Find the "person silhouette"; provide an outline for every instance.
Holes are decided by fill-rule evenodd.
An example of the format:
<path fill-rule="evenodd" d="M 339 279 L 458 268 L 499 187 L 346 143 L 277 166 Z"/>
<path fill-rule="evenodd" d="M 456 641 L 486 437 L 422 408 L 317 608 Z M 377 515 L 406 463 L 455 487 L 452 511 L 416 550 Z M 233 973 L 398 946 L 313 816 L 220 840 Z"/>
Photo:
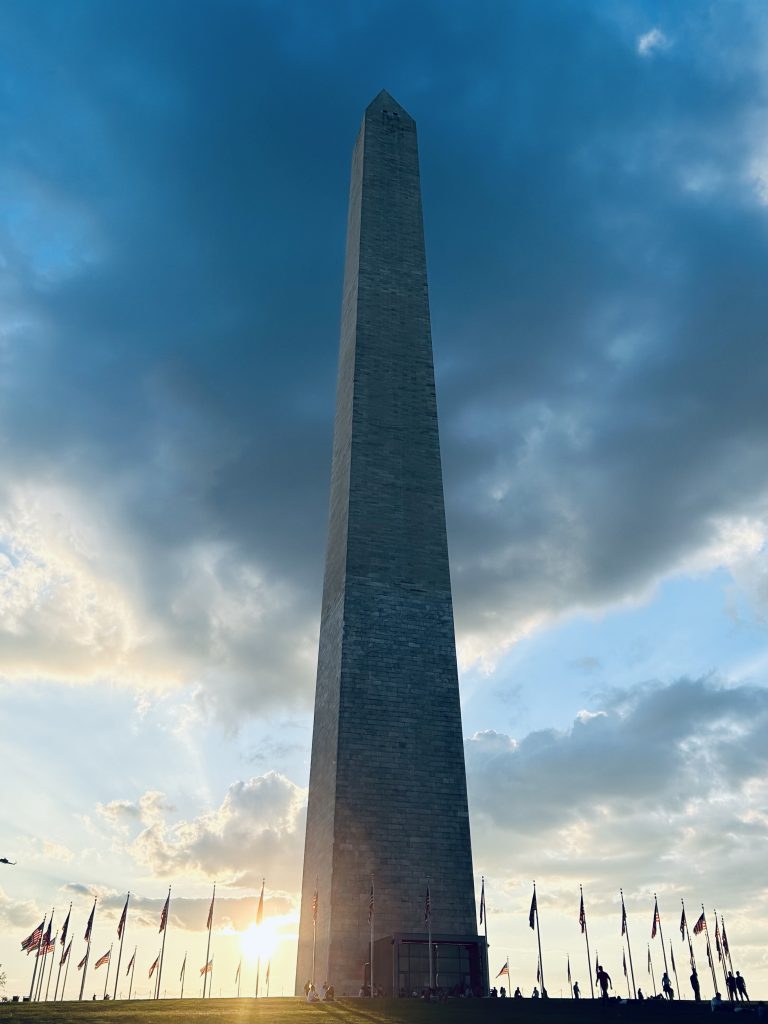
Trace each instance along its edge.
<path fill-rule="evenodd" d="M 666 997 L 670 1001 L 674 999 L 674 991 L 668 974 L 665 970 L 662 977 L 662 989 Z"/>
<path fill-rule="evenodd" d="M 694 1001 L 701 1001 L 700 984 L 696 968 L 694 967 L 690 976 L 690 982 L 694 995 Z"/>
<path fill-rule="evenodd" d="M 735 986 L 737 994 L 738 993 L 740 1001 L 745 1001 L 750 1002 L 747 991 L 744 977 L 740 973 L 739 971 L 736 971 Z"/>
<path fill-rule="evenodd" d="M 726 978 L 726 986 L 729 1000 L 735 1001 L 737 997 L 737 991 L 736 980 L 732 972 L 729 971 Z"/>
<path fill-rule="evenodd" d="M 601 990 L 601 998 L 608 1000 L 608 992 L 609 986 L 612 988 L 611 978 L 601 965 L 598 965 L 597 969 L 596 978 Z"/>
<path fill-rule="evenodd" d="M 580 999 L 580 994 L 581 996 L 579 985 L 577 980 L 573 986 L 573 996 L 576 1000 Z"/>
<path fill-rule="evenodd" d="M 638 1001 L 644 1001 L 645 997 L 642 992 L 642 988 L 638 987 L 637 992 L 637 997 Z"/>

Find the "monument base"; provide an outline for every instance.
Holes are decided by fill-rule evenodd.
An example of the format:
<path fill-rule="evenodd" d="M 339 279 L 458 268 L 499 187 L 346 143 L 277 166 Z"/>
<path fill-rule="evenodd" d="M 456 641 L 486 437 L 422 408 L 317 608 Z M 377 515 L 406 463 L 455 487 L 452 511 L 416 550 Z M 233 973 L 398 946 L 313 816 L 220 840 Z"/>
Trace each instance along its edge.
<path fill-rule="evenodd" d="M 388 996 L 407 997 L 419 996 L 430 987 L 429 938 L 427 933 L 397 933 L 374 941 L 374 986 Z M 475 935 L 452 935 L 432 933 L 432 988 L 441 990 L 448 995 L 464 995 L 468 992 L 475 996 L 483 996 L 488 994 L 488 963 L 485 937 Z M 367 993 L 370 980 L 369 964 L 365 963 L 362 970 L 363 985 Z"/>

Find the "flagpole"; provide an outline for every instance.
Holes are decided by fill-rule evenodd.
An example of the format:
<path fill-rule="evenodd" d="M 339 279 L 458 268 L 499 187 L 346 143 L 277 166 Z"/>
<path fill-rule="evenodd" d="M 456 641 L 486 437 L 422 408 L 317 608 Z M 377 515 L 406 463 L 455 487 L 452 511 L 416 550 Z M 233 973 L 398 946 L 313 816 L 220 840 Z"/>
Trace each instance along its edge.
<path fill-rule="evenodd" d="M 107 992 L 107 988 L 111 963 L 111 956 L 113 948 L 113 944 L 111 942 L 110 949 L 110 953 L 109 958 L 107 961 L 107 972 L 105 980 L 104 993 L 103 998 L 106 999 Z"/>
<path fill-rule="evenodd" d="M 716 923 L 716 949 L 719 941 L 720 950 L 717 950 L 722 970 L 726 992 L 728 992 L 728 984 L 727 980 L 725 956 L 722 950 L 722 940 L 719 936 L 719 930 L 716 910 L 713 911 Z M 729 993 L 729 1000 L 730 998 L 730 991 Z"/>
<path fill-rule="evenodd" d="M 539 963 L 541 978 L 541 982 L 542 995 L 545 990 L 545 985 L 543 971 L 543 965 L 541 947 L 540 924 L 538 906 L 538 900 L 536 899 L 535 909 L 536 913 L 537 939 L 538 943 Z M 534 879 L 534 897 L 536 897 L 536 885 Z"/>
<path fill-rule="evenodd" d="M 624 958 L 623 964 L 624 968 L 625 978 L 627 982 L 628 992 L 628 999 L 631 998 L 630 981 L 626 969 L 626 959 Z M 624 954 L 624 949 L 623 952 Z"/>
<path fill-rule="evenodd" d="M 317 910 L 319 898 L 319 892 L 318 888 L 319 876 L 316 874 L 316 883 L 313 904 L 313 933 L 312 956 L 312 985 L 314 986 L 315 982 L 316 950 L 316 936 Z"/>
<path fill-rule="evenodd" d="M 433 988 L 433 961 L 432 938 L 431 913 L 431 898 L 428 878 L 427 893 L 427 904 L 428 910 L 427 914 L 428 934 L 429 956 L 429 983 L 430 995 Z"/>
<path fill-rule="evenodd" d="M 573 987 L 571 971 L 570 966 L 569 954 L 567 954 L 567 977 L 570 995 L 570 999 L 574 999 Z"/>
<path fill-rule="evenodd" d="M 266 983 L 266 997 L 269 998 L 270 971 L 271 963 L 271 959 L 267 964 Z"/>
<path fill-rule="evenodd" d="M 372 999 L 374 995 L 374 927 L 375 905 L 374 877 L 372 873 L 371 880 L 371 891 L 369 920 L 370 928 L 370 995 Z"/>
<path fill-rule="evenodd" d="M 489 966 L 488 944 L 487 923 L 487 909 L 485 904 L 484 881 L 484 875 L 481 878 L 481 906 L 484 929 L 486 969 L 484 973 L 484 983 L 485 995 L 488 996 L 490 987 Z"/>
<path fill-rule="evenodd" d="M 209 913 L 208 928 L 208 938 L 206 956 L 206 966 L 210 960 L 210 951 L 211 937 L 215 900 L 216 882 L 213 883 L 213 892 L 211 905 Z M 202 998 L 205 999 L 206 988 L 206 984 L 208 976 L 206 971 L 204 977 L 203 994 Z"/>
<path fill-rule="evenodd" d="M 241 988 L 241 976 L 242 960 L 241 956 L 238 969 L 237 980 L 238 984 L 237 987 L 237 997 L 240 998 Z"/>
<path fill-rule="evenodd" d="M 96 901 L 95 897 L 91 915 L 89 918 L 88 935 L 85 963 L 83 967 L 83 974 L 79 996 L 79 1000 L 82 1001 L 89 961 L 90 952 L 92 937 L 93 923 L 95 915 Z"/>
<path fill-rule="evenodd" d="M 64 1001 L 65 991 L 67 980 L 68 974 L 68 970 L 72 954 L 71 951 L 72 943 L 72 939 L 70 939 L 66 960 L 66 964 L 63 985 L 62 983 L 61 997 L 61 1001 Z"/>
<path fill-rule="evenodd" d="M 129 985 L 129 990 L 128 999 L 130 1002 L 131 996 L 133 983 L 135 970 L 135 961 L 137 949 L 137 946 L 135 946 L 134 953 L 132 960 L 131 969 L 131 979 Z"/>
<path fill-rule="evenodd" d="M 183 962 L 181 974 L 181 982 L 180 999 L 183 999 L 184 984 L 185 978 L 186 961 L 187 957 L 187 951 L 185 951 L 184 961 Z"/>
<path fill-rule="evenodd" d="M 255 998 L 258 998 L 259 985 L 260 981 L 260 953 L 257 958 L 257 972 L 256 979 Z"/>
<path fill-rule="evenodd" d="M 168 913 L 165 919 L 163 931 L 163 939 L 161 947 L 160 961 L 156 987 L 156 999 L 160 999 L 160 988 L 164 957 L 164 951 L 168 926 L 168 919 L 170 915 L 170 901 L 171 887 L 169 886 L 167 899 Z"/>
<path fill-rule="evenodd" d="M 670 940 L 670 952 L 672 961 L 673 971 L 675 975 L 677 991 L 678 993 L 678 1000 L 681 1000 L 681 996 L 679 986 L 679 980 L 675 962 L 673 950 L 672 945 L 672 940 Z"/>
<path fill-rule="evenodd" d="M 623 889 L 620 889 L 622 908 L 622 921 L 623 931 L 626 935 L 627 944 L 627 948 L 629 955 L 630 971 L 632 982 L 633 997 L 637 1000 L 637 993 L 634 974 L 630 939 L 628 927 L 628 922 L 623 894 Z"/>
<path fill-rule="evenodd" d="M 57 932 L 53 942 L 54 948 L 51 952 L 51 961 L 49 971 L 48 981 L 46 986 L 46 990 L 45 1001 L 47 1002 L 49 998 L 50 981 L 51 981 L 54 962 L 55 956 L 55 949 L 56 941 L 58 938 L 58 932 Z"/>
<path fill-rule="evenodd" d="M 648 963 L 650 970 L 653 985 L 654 993 L 654 997 L 656 997 L 657 993 L 655 982 L 655 978 L 650 950 L 650 945 L 648 942 Z"/>
<path fill-rule="evenodd" d="M 682 920 L 685 925 L 685 929 L 689 947 L 690 964 L 692 969 L 697 972 L 696 962 L 690 934 L 690 932 L 685 911 L 684 901 L 681 897 L 681 902 L 683 910 L 683 915 Z"/>
<path fill-rule="evenodd" d="M 711 946 L 709 938 L 708 927 L 706 920 L 704 906 L 702 902 L 702 914 L 704 917 L 704 928 L 706 939 L 707 954 L 711 970 L 715 994 L 717 993 L 718 989 L 716 978 L 716 973 L 714 967 L 711 951 Z"/>
<path fill-rule="evenodd" d="M 583 889 L 580 883 L 581 907 L 580 906 L 581 912 L 580 916 L 585 936 L 589 971 L 592 998 L 594 999 L 594 987 L 591 969 L 591 957 L 589 948 L 587 924 L 583 898 Z"/>
<path fill-rule="evenodd" d="M 727 956 L 730 967 L 731 973 L 735 973 L 734 971 L 732 958 L 730 952 L 730 946 L 727 940 L 723 916 L 721 913 L 721 920 L 723 937 L 722 939 L 724 952 Z"/>
<path fill-rule="evenodd" d="M 121 915 L 120 942 L 115 983 L 115 987 L 112 1000 L 116 1000 L 123 945 L 127 921 L 127 910 L 130 897 L 130 890 L 127 895 L 126 903 L 123 911 L 123 915 Z"/>
<path fill-rule="evenodd" d="M 665 969 L 665 973 L 668 978 L 668 967 L 663 937 L 663 933 L 661 923 L 660 914 L 658 910 L 658 901 L 657 894 L 654 893 L 655 902 L 654 923 L 658 923 L 659 934 L 662 947 L 663 956 Z"/>
<path fill-rule="evenodd" d="M 65 949 L 66 937 L 66 928 L 69 922 L 71 914 L 72 904 L 71 902 L 69 910 L 65 923 L 65 928 L 62 934 L 62 939 L 61 944 Z M 61 974 L 62 961 L 60 958 L 60 961 L 57 973 L 57 979 L 54 994 L 54 1003 L 57 999 L 59 982 Z M 63 959 L 63 952 L 62 957 Z"/>
<path fill-rule="evenodd" d="M 43 961 L 38 981 L 36 995 L 36 1002 L 41 1000 L 45 969 L 47 961 L 50 934 L 55 910 L 53 907 L 47 930 L 44 934 L 42 941 L 46 944 L 43 953 Z"/>
<path fill-rule="evenodd" d="M 45 933 L 45 927 L 47 919 L 47 912 L 43 920 L 41 934 L 37 946 L 34 951 L 34 960 L 33 973 L 30 988 L 29 1000 L 31 1003 L 35 986 L 38 964 L 38 954 L 40 946 L 44 939 Z"/>

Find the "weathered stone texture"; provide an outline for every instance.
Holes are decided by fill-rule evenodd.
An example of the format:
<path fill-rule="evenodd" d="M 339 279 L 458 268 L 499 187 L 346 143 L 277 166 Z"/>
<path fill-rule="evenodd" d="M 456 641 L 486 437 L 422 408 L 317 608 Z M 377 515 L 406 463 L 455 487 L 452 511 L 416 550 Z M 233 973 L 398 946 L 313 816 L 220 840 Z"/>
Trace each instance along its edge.
<path fill-rule="evenodd" d="M 367 109 L 353 154 L 332 473 L 330 519 L 321 625 L 297 971 L 297 992 L 312 973 L 312 898 L 316 884 L 319 892 L 315 981 L 332 980 L 338 993 L 358 990 L 368 955 L 368 899 L 371 875 L 376 879 L 375 937 L 400 932 L 423 932 L 424 894 L 429 878 L 435 930 L 445 934 L 477 934 L 462 734 L 437 419 L 415 121 L 389 96 L 382 92 Z"/>

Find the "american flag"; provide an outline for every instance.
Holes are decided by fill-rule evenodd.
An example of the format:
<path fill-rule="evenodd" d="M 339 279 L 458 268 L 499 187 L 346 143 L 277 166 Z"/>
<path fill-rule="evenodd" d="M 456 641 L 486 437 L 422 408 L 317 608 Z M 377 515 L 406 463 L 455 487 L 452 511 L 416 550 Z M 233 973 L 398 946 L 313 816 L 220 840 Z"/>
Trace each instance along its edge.
<path fill-rule="evenodd" d="M 535 921 L 537 914 L 537 900 L 535 886 L 529 913 L 529 925 L 531 929 L 535 929 Z"/>
<path fill-rule="evenodd" d="M 313 895 L 312 902 L 312 909 L 313 923 L 317 923 L 317 918 L 318 906 L 319 898 L 318 889 L 316 888 Z"/>
<path fill-rule="evenodd" d="M 104 954 L 96 961 L 94 969 L 98 969 L 101 966 L 109 963 L 111 951 L 109 950 Z"/>
<path fill-rule="evenodd" d="M 88 920 L 86 929 L 84 937 L 84 941 L 88 942 L 90 940 L 94 919 L 96 902 L 94 900 L 94 905 Z"/>
<path fill-rule="evenodd" d="M 424 920 L 425 924 L 429 923 L 431 919 L 431 909 L 430 890 L 428 885 L 426 890 L 425 903 L 425 907 Z"/>
<path fill-rule="evenodd" d="M 647 969 L 649 974 L 651 973 L 652 969 L 652 963 L 651 959 L 650 948 L 648 948 L 648 952 Z"/>
<path fill-rule="evenodd" d="M 148 973 L 148 977 L 151 978 L 159 963 L 160 955 L 158 955 L 150 967 Z"/>
<path fill-rule="evenodd" d="M 215 887 L 214 892 L 211 903 L 209 909 L 206 925 L 206 929 L 210 931 L 212 927 L 214 909 L 215 895 Z"/>
<path fill-rule="evenodd" d="M 187 957 L 185 952 L 185 956 L 181 967 L 179 979 L 181 981 L 183 978 L 185 973 L 186 959 Z"/>
<path fill-rule="evenodd" d="M 30 935 L 26 939 L 21 942 L 21 950 L 27 952 L 28 954 L 39 947 L 43 935 L 45 923 L 45 918 Z"/>
<path fill-rule="evenodd" d="M 68 945 L 64 951 L 60 962 L 60 966 L 63 966 L 67 961 L 69 957 L 71 950 L 72 944 L 72 940 L 71 938 Z"/>
<path fill-rule="evenodd" d="M 719 924 L 715 913 L 716 921 L 716 929 L 715 934 L 716 946 L 716 950 L 718 955 L 718 959 L 722 962 L 723 957 L 719 927 Z"/>
<path fill-rule="evenodd" d="M 623 951 L 623 972 L 625 977 L 629 976 L 628 975 L 627 970 L 626 953 L 627 952 Z"/>
<path fill-rule="evenodd" d="M 483 876 L 481 883 L 480 915 L 480 924 L 482 925 L 484 920 L 485 912 L 485 905 L 484 882 L 484 878 Z"/>
<path fill-rule="evenodd" d="M 705 913 L 703 911 L 693 928 L 693 933 L 697 935 L 706 929 Z"/>
<path fill-rule="evenodd" d="M 654 915 L 651 936 L 651 938 L 655 938 L 657 931 L 657 924 L 660 924 L 660 918 L 657 898 L 655 901 Z"/>
<path fill-rule="evenodd" d="M 622 936 L 627 933 L 627 918 L 625 906 L 622 893 L 622 910 L 621 933 Z"/>
<path fill-rule="evenodd" d="M 536 981 L 540 983 L 541 977 L 541 968 L 540 961 L 537 961 L 537 966 Z"/>
<path fill-rule="evenodd" d="M 373 921 L 374 913 L 374 885 L 372 879 L 371 883 L 368 912 L 368 921 L 370 925 Z"/>
<path fill-rule="evenodd" d="M 128 964 L 126 971 L 126 976 L 130 973 L 131 969 L 134 964 L 135 960 L 136 951 L 134 951 L 134 953 L 131 958 Z"/>
<path fill-rule="evenodd" d="M 671 941 L 670 942 L 670 947 L 671 961 L 674 973 L 677 974 L 676 969 L 674 954 Z"/>
<path fill-rule="evenodd" d="M 66 939 L 68 931 L 71 913 L 71 905 L 64 923 L 61 934 L 60 942 L 63 947 L 66 943 Z"/>
<path fill-rule="evenodd" d="M 87 961 L 88 955 L 87 951 L 85 955 L 78 965 L 78 971 L 82 969 L 85 965 Z"/>
<path fill-rule="evenodd" d="M 580 902 L 579 917 L 579 922 L 582 935 L 585 931 L 586 925 L 586 919 L 584 903 L 583 898 L 583 893 L 582 893 Z"/>
<path fill-rule="evenodd" d="M 498 973 L 496 978 L 502 977 L 501 976 L 505 975 L 509 978 L 509 971 L 508 960 Z"/>
<path fill-rule="evenodd" d="M 127 912 L 130 895 L 129 893 L 126 900 L 119 922 L 118 926 L 117 931 L 118 938 L 122 938 L 123 931 L 125 927 L 127 918 Z"/>
<path fill-rule="evenodd" d="M 200 976 L 211 972 L 212 968 L 213 959 L 211 959 L 205 966 L 200 968 Z"/>
<path fill-rule="evenodd" d="M 167 926 L 169 909 L 170 893 L 170 889 L 162 910 L 159 928 L 159 932 L 164 932 Z"/>
<path fill-rule="evenodd" d="M 240 977 L 242 960 L 239 961 L 235 976 L 235 981 L 238 981 L 239 977 Z"/>
<path fill-rule="evenodd" d="M 724 923 L 723 919 L 722 930 L 722 944 L 724 953 L 729 956 L 729 949 L 727 937 Z"/>
<path fill-rule="evenodd" d="M 572 978 L 570 964 L 569 957 L 568 955 L 567 964 L 567 978 L 569 985 L 570 986 L 572 982 Z"/>
<path fill-rule="evenodd" d="M 257 926 L 261 924 L 263 919 L 264 899 L 264 887 L 265 883 L 263 879 L 256 915 L 256 924 Z"/>
<path fill-rule="evenodd" d="M 680 924 L 681 941 L 685 938 L 685 931 L 687 927 L 687 923 L 686 919 L 685 910 L 683 906 Z"/>

